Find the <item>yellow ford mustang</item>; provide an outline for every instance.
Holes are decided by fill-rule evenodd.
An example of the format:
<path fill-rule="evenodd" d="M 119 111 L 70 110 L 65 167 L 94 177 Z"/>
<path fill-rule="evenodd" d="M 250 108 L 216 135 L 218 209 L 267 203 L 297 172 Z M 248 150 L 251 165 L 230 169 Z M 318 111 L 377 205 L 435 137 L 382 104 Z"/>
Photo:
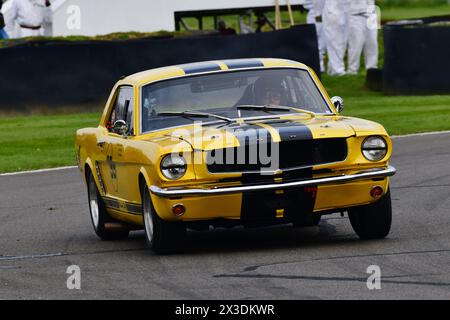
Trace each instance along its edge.
<path fill-rule="evenodd" d="M 317 226 L 322 215 L 347 211 L 355 232 L 363 239 L 386 238 L 391 226 L 391 202 L 388 177 L 395 175 L 395 169 L 388 164 L 392 151 L 392 143 L 385 129 L 377 123 L 360 119 L 342 116 L 343 100 L 338 97 L 330 99 L 320 81 L 311 69 L 301 63 L 278 59 L 241 59 L 197 63 L 154 69 L 123 78 L 113 88 L 98 127 L 78 130 L 76 141 L 77 160 L 87 184 L 91 218 L 96 234 L 103 239 L 127 238 L 130 230 L 144 229 L 148 244 L 156 252 L 171 252 L 183 246 L 186 229 L 207 230 L 211 227 L 252 226 L 292 223 L 296 226 Z"/>

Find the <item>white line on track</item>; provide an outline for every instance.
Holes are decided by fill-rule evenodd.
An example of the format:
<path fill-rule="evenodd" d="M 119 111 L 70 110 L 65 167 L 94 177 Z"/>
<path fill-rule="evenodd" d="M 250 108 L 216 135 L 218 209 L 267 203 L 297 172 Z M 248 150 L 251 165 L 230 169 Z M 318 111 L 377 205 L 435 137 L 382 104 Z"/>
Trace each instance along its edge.
<path fill-rule="evenodd" d="M 54 257 L 58 257 L 66 255 L 62 253 L 50 253 L 48 254 L 40 254 L 30 255 L 10 256 L 0 256 L 0 261 L 18 260 L 35 259 L 45 258 Z"/>
<path fill-rule="evenodd" d="M 395 139 L 404 138 L 415 137 L 428 136 L 446 134 L 450 134 L 450 131 L 438 131 L 436 132 L 429 132 L 412 134 L 404 135 L 393 136 L 390 138 Z"/>
<path fill-rule="evenodd" d="M 58 171 L 69 170 L 74 169 L 79 167 L 73 166 L 66 166 L 68 167 L 64 167 L 45 169 L 29 171 L 25 171 L 17 172 L 10 173 L 0 174 L 0 177 L 5 176 L 12 176 L 29 174 L 42 173 Z"/>
<path fill-rule="evenodd" d="M 16 172 L 10 173 L 0 174 L 0 177 L 5 176 L 12 176 L 28 174 L 42 173 L 58 171 L 69 170 L 77 168 L 76 166 L 66 166 L 68 167 L 63 167 L 46 169 L 27 171 Z M 413 134 L 403 135 L 393 136 L 390 138 L 394 139 L 397 139 L 414 137 L 429 136 L 433 135 L 450 134 L 450 131 L 438 131 L 436 132 L 430 132 Z"/>

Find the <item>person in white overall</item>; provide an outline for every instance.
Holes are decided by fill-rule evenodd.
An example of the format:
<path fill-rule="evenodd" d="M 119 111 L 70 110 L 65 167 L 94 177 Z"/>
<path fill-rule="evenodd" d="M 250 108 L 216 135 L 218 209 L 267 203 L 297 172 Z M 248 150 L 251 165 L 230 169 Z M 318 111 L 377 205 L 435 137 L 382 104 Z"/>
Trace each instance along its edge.
<path fill-rule="evenodd" d="M 38 36 L 43 36 L 43 27 L 44 23 L 51 19 L 51 5 L 49 0 L 12 0 L 11 8 L 8 14 L 5 18 L 7 27 L 14 30 L 16 22 L 19 26 L 19 33 L 17 36 L 20 38 Z"/>
<path fill-rule="evenodd" d="M 345 75 L 345 66 L 344 59 L 347 41 L 347 30 L 346 26 L 347 18 L 347 7 L 346 9 L 347 0 L 325 0 L 322 13 L 323 23 L 323 29 L 326 46 L 328 57 L 328 75 L 337 76 Z"/>
<path fill-rule="evenodd" d="M 319 54 L 320 60 L 320 66 L 321 72 L 325 72 L 325 68 L 324 59 L 326 51 L 326 45 L 323 32 L 322 17 L 322 12 L 325 0 L 306 0 L 303 6 L 308 10 L 307 21 L 308 24 L 315 24 L 317 33 Z"/>
<path fill-rule="evenodd" d="M 357 74 L 360 68 L 360 61 L 362 52 L 364 51 L 365 69 L 378 68 L 378 57 L 379 53 L 378 44 L 378 20 L 377 11 L 375 5 L 375 0 L 352 0 L 350 5 L 349 28 L 348 59 L 348 74 Z"/>

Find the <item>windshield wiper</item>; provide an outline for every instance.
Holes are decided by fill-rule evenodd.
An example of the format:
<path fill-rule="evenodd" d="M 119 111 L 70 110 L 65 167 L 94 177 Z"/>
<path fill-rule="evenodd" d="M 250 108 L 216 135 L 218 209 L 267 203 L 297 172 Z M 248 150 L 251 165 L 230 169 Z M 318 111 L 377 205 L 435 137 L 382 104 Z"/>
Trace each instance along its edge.
<path fill-rule="evenodd" d="M 216 118 L 216 119 L 230 123 L 235 122 L 232 119 L 209 113 L 198 112 L 184 111 L 182 112 L 166 112 L 158 113 L 157 116 L 179 116 L 188 118 L 192 117 L 203 118 Z"/>
<path fill-rule="evenodd" d="M 292 111 L 300 113 L 304 113 L 310 115 L 311 117 L 315 117 L 317 115 L 313 112 L 298 108 L 283 106 L 278 106 L 266 105 L 262 106 L 256 105 L 240 105 L 236 107 L 239 110 L 258 110 L 266 112 L 275 111 Z"/>

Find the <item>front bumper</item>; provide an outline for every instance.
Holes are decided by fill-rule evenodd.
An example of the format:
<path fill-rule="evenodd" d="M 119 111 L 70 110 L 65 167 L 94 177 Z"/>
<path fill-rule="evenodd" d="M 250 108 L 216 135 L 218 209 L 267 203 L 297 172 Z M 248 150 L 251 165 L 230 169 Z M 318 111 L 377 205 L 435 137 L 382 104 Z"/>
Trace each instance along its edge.
<path fill-rule="evenodd" d="M 196 196 L 210 196 L 230 194 L 256 192 L 261 191 L 287 189 L 293 188 L 313 186 L 317 186 L 337 184 L 341 184 L 354 181 L 391 177 L 396 174 L 396 168 L 389 166 L 386 168 L 379 168 L 362 171 L 354 174 L 342 175 L 320 178 L 290 182 L 258 185 L 251 185 L 228 187 L 221 187 L 205 189 L 197 188 L 160 188 L 156 186 L 151 186 L 150 190 L 154 195 L 165 198 Z"/>

